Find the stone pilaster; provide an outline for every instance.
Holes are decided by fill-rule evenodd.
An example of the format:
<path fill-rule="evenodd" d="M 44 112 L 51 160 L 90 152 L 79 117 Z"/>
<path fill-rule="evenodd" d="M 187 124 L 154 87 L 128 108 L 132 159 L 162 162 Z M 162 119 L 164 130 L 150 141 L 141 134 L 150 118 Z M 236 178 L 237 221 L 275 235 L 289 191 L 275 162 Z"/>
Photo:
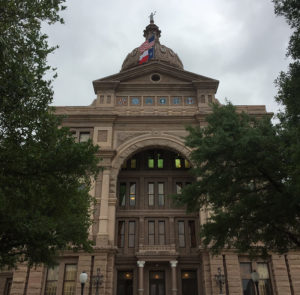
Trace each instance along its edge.
<path fill-rule="evenodd" d="M 170 261 L 171 269 L 172 280 L 171 284 L 172 282 L 172 288 L 171 286 L 172 293 L 170 294 L 174 295 L 177 295 L 178 290 L 177 287 L 177 267 L 176 269 L 178 261 L 174 260 L 172 261 Z"/>
<path fill-rule="evenodd" d="M 99 226 L 98 233 L 96 241 L 96 246 L 106 246 L 108 243 L 108 224 L 109 216 L 108 218 L 109 211 L 109 207 L 108 203 L 109 199 L 109 189 L 110 175 L 110 171 L 108 170 L 104 170 L 103 172 L 102 181 L 101 198 L 100 209 L 99 222 Z"/>
<path fill-rule="evenodd" d="M 144 269 L 145 261 L 137 261 L 139 275 L 138 278 L 138 294 L 140 295 L 144 295 Z"/>

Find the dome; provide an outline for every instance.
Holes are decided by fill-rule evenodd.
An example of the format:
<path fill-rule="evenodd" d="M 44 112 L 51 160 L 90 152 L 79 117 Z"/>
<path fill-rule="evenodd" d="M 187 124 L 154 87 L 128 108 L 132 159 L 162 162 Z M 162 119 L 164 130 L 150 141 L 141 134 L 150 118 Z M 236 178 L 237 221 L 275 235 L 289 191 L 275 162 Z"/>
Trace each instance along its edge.
<path fill-rule="evenodd" d="M 157 25 L 155 25 L 152 19 L 149 24 L 144 31 L 144 36 L 147 41 L 151 36 L 155 35 L 154 56 L 148 63 L 155 61 L 159 61 L 180 69 L 183 69 L 183 65 L 180 59 L 176 53 L 171 49 L 164 45 L 161 45 L 159 39 L 161 31 L 159 29 Z M 123 71 L 134 67 L 139 66 L 139 58 L 141 54 L 138 47 L 130 52 L 125 59 L 122 65 L 121 71 Z"/>

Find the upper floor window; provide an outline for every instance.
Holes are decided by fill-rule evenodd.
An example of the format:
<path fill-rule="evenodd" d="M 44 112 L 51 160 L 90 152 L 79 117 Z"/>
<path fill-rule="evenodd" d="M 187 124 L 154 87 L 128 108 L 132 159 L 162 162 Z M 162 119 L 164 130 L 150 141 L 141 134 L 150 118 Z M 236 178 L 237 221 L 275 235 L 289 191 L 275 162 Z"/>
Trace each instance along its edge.
<path fill-rule="evenodd" d="M 191 166 L 189 161 L 179 154 L 174 152 L 160 149 L 153 149 L 144 151 L 135 154 L 130 158 L 125 161 L 122 166 L 122 170 L 133 170 L 131 169 L 138 170 L 136 169 L 143 170 L 163 170 L 170 169 L 168 170 L 179 169 L 189 169 Z"/>
<path fill-rule="evenodd" d="M 63 295 L 75 295 L 76 287 L 76 280 L 77 268 L 77 264 L 66 264 L 65 267 L 64 279 L 63 284 Z"/>
<path fill-rule="evenodd" d="M 45 288 L 45 295 L 55 295 L 57 290 L 58 274 L 59 266 L 55 266 L 52 268 L 48 268 L 47 273 L 46 283 Z"/>
<path fill-rule="evenodd" d="M 178 221 L 178 233 L 179 247 L 185 247 L 185 227 L 184 223 L 186 222 L 182 221 Z"/>
<path fill-rule="evenodd" d="M 87 142 L 90 138 L 90 132 L 80 132 L 79 135 L 79 142 Z"/>
<path fill-rule="evenodd" d="M 118 224 L 118 235 L 117 244 L 119 248 L 123 248 L 125 243 L 125 221 L 119 221 Z"/>
<path fill-rule="evenodd" d="M 259 289 L 259 293 L 265 295 L 273 295 L 272 290 L 270 278 L 269 273 L 268 264 L 264 262 L 259 262 L 251 261 L 253 262 L 246 261 L 246 259 L 241 259 L 240 266 L 243 291 L 243 295 L 251 295 L 256 294 L 255 291 L 255 286 L 251 278 L 251 273 L 255 271 L 258 273 L 259 277 L 258 287 Z"/>
<path fill-rule="evenodd" d="M 136 182 L 120 182 L 119 185 L 118 198 L 119 202 L 119 207 L 134 207 L 136 206 L 137 190 L 137 186 Z"/>
<path fill-rule="evenodd" d="M 178 234 L 178 246 L 182 248 L 187 246 L 192 248 L 196 248 L 197 246 L 196 229 L 196 225 L 195 220 L 179 220 L 178 223 L 178 230 L 177 228 Z"/>
<path fill-rule="evenodd" d="M 135 246 L 135 221 L 129 221 L 128 226 L 128 247 L 130 248 Z"/>

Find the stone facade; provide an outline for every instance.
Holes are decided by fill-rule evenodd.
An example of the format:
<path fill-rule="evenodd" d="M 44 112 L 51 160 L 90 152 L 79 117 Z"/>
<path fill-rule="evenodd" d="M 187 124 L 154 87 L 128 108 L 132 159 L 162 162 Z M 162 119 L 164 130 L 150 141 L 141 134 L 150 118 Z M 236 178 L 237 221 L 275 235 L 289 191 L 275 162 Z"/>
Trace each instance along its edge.
<path fill-rule="evenodd" d="M 97 290 L 91 281 L 99 268 L 104 279 L 98 294 L 112 295 L 131 294 L 215 295 L 221 293 L 215 277 L 220 271 L 224 276 L 223 294 L 237 295 L 243 294 L 241 266 L 249 267 L 247 256 L 240 257 L 234 252 L 225 251 L 218 256 L 213 256 L 201 247 L 197 237 L 192 242 L 186 236 L 191 236 L 191 226 L 196 219 L 196 229 L 205 221 L 209 213 L 202 209 L 198 214 L 186 215 L 184 208 L 173 208 L 168 199 L 164 199 L 163 207 L 152 208 L 138 199 L 148 197 L 146 188 L 140 183 L 138 194 L 134 196 L 135 208 L 123 206 L 120 201 L 120 185 L 128 180 L 131 184 L 133 179 L 145 180 L 151 178 L 147 186 L 165 183 L 171 189 L 171 183 L 180 183 L 175 179 L 185 179 L 189 177 L 186 169 L 176 171 L 176 167 L 169 170 L 150 172 L 146 169 L 134 170 L 124 170 L 124 164 L 133 158 L 141 162 L 149 151 L 162 151 L 170 163 L 177 157 L 189 161 L 190 149 L 184 145 L 184 138 L 187 134 L 185 125 L 206 126 L 205 118 L 211 111 L 210 102 L 219 103 L 215 96 L 219 82 L 214 79 L 185 71 L 179 58 L 173 51 L 159 43 L 160 32 L 157 26 L 152 22 L 143 33 L 147 39 L 153 33 L 157 38 L 155 45 L 155 57 L 149 62 L 143 65 L 138 65 L 138 49 L 134 49 L 124 61 L 121 72 L 93 82 L 96 98 L 89 107 L 56 107 L 57 115 L 67 115 L 63 122 L 63 126 L 68 126 L 79 142 L 89 137 L 100 147 L 101 165 L 105 167 L 94 183 L 91 192 L 96 200 L 93 217 L 94 223 L 90 230 L 90 238 L 95 241 L 94 253 L 75 253 L 67 252 L 62 255 L 55 279 L 53 281 L 56 292 L 48 294 L 80 294 L 79 274 L 84 270 L 88 275 L 88 280 L 85 286 L 85 294 L 94 295 Z M 254 262 L 268 268 L 268 282 L 271 286 L 272 292 L 263 294 L 293 295 L 300 294 L 300 252 L 294 252 L 284 256 L 271 255 L 268 261 Z M 45 267 L 37 267 L 29 270 L 26 265 L 20 265 L 17 270 L 0 272 L 0 294 L 23 295 L 40 295 L 45 294 L 50 278 Z M 73 293 L 63 293 L 67 281 L 65 273 L 68 265 L 76 266 Z M 244 111 L 258 118 L 267 114 L 265 106 L 246 106 L 237 106 L 238 111 Z M 155 226 L 163 224 L 163 232 L 153 232 L 153 243 L 151 243 L 149 221 Z M 133 244 L 130 248 L 130 222 L 134 223 Z M 180 221 L 189 231 L 182 234 L 178 228 Z M 180 246 L 180 233 L 184 238 L 185 247 Z M 194 275 L 188 282 L 195 287 L 188 286 L 184 280 Z M 127 278 L 126 284 L 119 278 L 122 274 Z M 198 244 L 194 250 L 189 242 Z M 124 235 L 119 226 L 124 226 Z"/>

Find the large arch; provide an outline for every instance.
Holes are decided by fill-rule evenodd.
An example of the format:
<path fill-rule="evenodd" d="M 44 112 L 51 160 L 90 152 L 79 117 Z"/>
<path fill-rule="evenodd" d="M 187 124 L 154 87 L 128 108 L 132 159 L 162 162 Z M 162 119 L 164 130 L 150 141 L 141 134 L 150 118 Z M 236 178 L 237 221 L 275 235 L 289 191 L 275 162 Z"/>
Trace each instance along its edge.
<path fill-rule="evenodd" d="M 173 136 L 155 136 L 140 136 L 125 143 L 119 146 L 116 151 L 116 156 L 112 162 L 110 177 L 110 194 L 115 195 L 116 191 L 117 182 L 117 178 L 122 165 L 124 161 L 137 152 L 143 149 L 150 148 L 165 148 L 170 149 L 181 154 L 186 158 L 190 160 L 191 149 L 185 146 L 184 141 L 177 137 Z"/>

